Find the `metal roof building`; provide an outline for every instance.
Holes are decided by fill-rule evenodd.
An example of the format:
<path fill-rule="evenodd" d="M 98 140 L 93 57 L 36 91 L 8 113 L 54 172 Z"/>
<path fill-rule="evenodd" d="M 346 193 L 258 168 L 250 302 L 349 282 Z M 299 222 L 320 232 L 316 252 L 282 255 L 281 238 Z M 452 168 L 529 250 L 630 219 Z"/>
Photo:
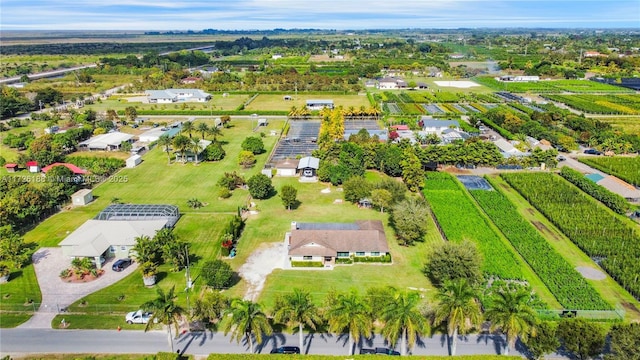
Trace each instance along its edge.
<path fill-rule="evenodd" d="M 116 220 L 126 220 L 130 221 L 143 220 L 167 220 L 166 227 L 173 227 L 180 217 L 180 214 L 177 206 L 162 204 L 111 204 L 97 215 L 94 219 L 97 220 L 107 220 L 111 221 Z"/>

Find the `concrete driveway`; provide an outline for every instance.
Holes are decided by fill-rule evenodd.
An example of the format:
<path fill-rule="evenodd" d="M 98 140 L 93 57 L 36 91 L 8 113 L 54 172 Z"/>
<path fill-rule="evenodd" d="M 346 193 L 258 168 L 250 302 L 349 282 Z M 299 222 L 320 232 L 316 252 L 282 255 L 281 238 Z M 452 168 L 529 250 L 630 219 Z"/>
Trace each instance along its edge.
<path fill-rule="evenodd" d="M 137 263 L 133 264 L 121 272 L 111 271 L 111 265 L 115 260 L 111 259 L 103 265 L 104 274 L 97 279 L 84 283 L 69 283 L 62 280 L 59 276 L 64 269 L 70 268 L 70 259 L 62 254 L 62 248 L 55 248 L 40 248 L 32 257 L 38 282 L 42 295 L 42 302 L 38 310 L 30 320 L 17 327 L 22 328 L 51 328 L 51 323 L 53 319 L 60 311 L 83 297 L 119 281 L 137 269 Z"/>

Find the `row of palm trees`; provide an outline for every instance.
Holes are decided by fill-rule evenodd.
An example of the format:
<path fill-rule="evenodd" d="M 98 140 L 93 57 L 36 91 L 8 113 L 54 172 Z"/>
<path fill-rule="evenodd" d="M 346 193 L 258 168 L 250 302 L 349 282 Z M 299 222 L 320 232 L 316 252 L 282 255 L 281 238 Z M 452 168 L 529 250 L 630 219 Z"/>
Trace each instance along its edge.
<path fill-rule="evenodd" d="M 186 121 L 182 125 L 180 134 L 172 138 L 166 135 L 159 137 L 157 144 L 162 147 L 163 147 L 168 157 L 168 163 L 171 164 L 171 155 L 170 151 L 171 147 L 181 154 L 182 158 L 182 162 L 186 162 L 186 156 L 189 151 L 197 155 L 203 150 L 200 140 L 192 138 L 193 132 L 199 132 L 201 136 L 201 140 L 205 140 L 205 135 L 212 135 L 214 144 L 217 140 L 217 137 L 223 135 L 220 129 L 217 125 L 210 126 L 203 122 L 196 124 L 190 121 Z M 198 163 L 198 157 L 195 155 L 195 162 Z M 188 137 L 184 134 L 188 134 Z"/>
<path fill-rule="evenodd" d="M 329 293 L 322 307 L 316 306 L 309 292 L 297 288 L 277 299 L 270 319 L 259 304 L 249 300 L 235 299 L 224 302 L 223 308 L 211 312 L 220 315 L 218 319 L 208 319 L 218 322 L 226 335 L 231 333 L 231 340 L 240 341 L 244 339 L 253 353 L 255 344 L 261 344 L 264 336 L 272 335 L 271 323 L 284 324 L 298 331 L 300 349 L 304 346 L 303 330 L 305 326 L 314 331 L 321 329 L 334 333 L 347 334 L 349 355 L 353 355 L 354 345 L 364 338 L 371 338 L 375 325 L 379 326 L 384 337 L 394 347 L 400 340 L 400 351 L 403 356 L 414 346 L 418 338 L 430 332 L 430 326 L 446 325 L 450 355 L 455 355 L 457 336 L 479 328 L 484 318 L 492 323 L 492 331 L 499 329 L 506 335 L 507 343 L 504 354 L 508 354 L 509 348 L 514 346 L 516 339 L 534 333 L 537 320 L 535 312 L 528 304 L 530 293 L 506 290 L 497 293 L 490 308 L 483 315 L 476 291 L 465 279 L 446 282 L 437 295 L 437 303 L 432 311 L 421 310 L 422 301 L 420 293 L 392 288 L 385 289 L 377 295 L 361 296 L 354 290 L 346 293 Z M 184 309 L 174 304 L 176 297 L 172 288 L 167 294 L 158 288 L 158 298 L 143 305 L 142 309 L 153 311 L 153 320 L 167 325 L 170 344 L 172 324 L 178 332 L 177 323 L 185 313 Z M 151 320 L 147 325 L 147 330 L 153 324 Z"/>

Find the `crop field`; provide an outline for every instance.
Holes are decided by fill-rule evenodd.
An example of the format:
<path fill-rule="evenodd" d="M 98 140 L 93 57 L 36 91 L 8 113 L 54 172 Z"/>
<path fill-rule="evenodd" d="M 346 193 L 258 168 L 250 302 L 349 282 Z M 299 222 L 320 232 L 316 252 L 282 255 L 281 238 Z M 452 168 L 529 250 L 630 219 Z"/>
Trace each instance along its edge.
<path fill-rule="evenodd" d="M 514 205 L 499 191 L 474 190 L 470 192 L 490 219 L 496 224 L 500 230 L 522 256 L 541 279 L 565 309 L 584 310 L 607 310 L 612 308 L 579 273 L 559 254 L 535 228 L 518 213 Z"/>
<path fill-rule="evenodd" d="M 629 115 L 640 115 L 640 102 L 636 101 L 632 96 L 626 95 L 546 95 L 545 97 L 551 100 L 563 103 L 573 108 L 587 113 L 598 114 Z"/>
<path fill-rule="evenodd" d="M 622 116 L 618 117 L 612 116 L 604 116 L 600 117 L 596 117 L 596 119 L 602 122 L 609 124 L 615 128 L 618 128 L 627 133 L 635 133 L 640 134 L 640 116 Z"/>
<path fill-rule="evenodd" d="M 299 95 L 290 94 L 294 100 L 284 100 L 284 94 L 259 94 L 244 110 L 255 111 L 288 111 L 294 106 L 297 108 L 305 108 L 307 100 L 326 99 L 333 100 L 335 107 L 342 106 L 347 109 L 352 106 L 358 109 L 362 106 L 366 108 L 371 106 L 367 97 L 363 95 L 358 95 L 314 94 L 297 94 Z"/>
<path fill-rule="evenodd" d="M 636 186 L 640 186 L 640 157 L 637 156 L 633 157 L 582 157 L 578 158 L 579 161 L 604 172 L 615 176 L 627 182 Z"/>
<path fill-rule="evenodd" d="M 637 225 L 633 225 L 629 220 L 616 214 L 557 175 L 546 173 L 506 173 L 501 176 L 524 197 L 553 223 L 570 239 L 605 270 L 613 278 L 636 298 L 640 297 L 640 284 L 638 280 L 640 272 L 640 236 L 637 229 Z"/>
<path fill-rule="evenodd" d="M 525 279 L 522 264 L 511 249 L 501 239 L 483 216 L 462 187 L 453 176 L 446 173 L 429 173 L 423 192 L 448 240 L 458 242 L 468 239 L 476 243 L 484 258 L 483 269 L 485 273 L 498 276 L 504 279 Z"/>
<path fill-rule="evenodd" d="M 561 93 L 565 92 L 580 93 L 632 93 L 632 90 L 611 85 L 585 80 L 543 80 L 535 82 L 504 82 L 496 80 L 492 77 L 477 77 L 472 80 L 498 91 L 508 91 L 516 93 Z"/>

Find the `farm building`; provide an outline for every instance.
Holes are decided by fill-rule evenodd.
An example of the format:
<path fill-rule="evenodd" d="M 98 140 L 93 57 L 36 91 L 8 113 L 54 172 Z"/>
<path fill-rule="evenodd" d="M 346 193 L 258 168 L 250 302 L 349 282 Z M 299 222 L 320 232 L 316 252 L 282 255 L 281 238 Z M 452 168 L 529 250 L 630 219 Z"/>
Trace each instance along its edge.
<path fill-rule="evenodd" d="M 332 109 L 334 108 L 334 104 L 333 100 L 308 100 L 307 99 L 306 104 L 307 109 L 312 110 L 322 110 L 320 109 L 327 108 Z"/>
<path fill-rule="evenodd" d="M 125 133 L 117 132 L 109 133 L 98 135 L 91 138 L 82 142 L 80 142 L 78 146 L 80 150 L 89 151 L 116 151 L 120 150 L 121 144 L 124 142 L 132 143 L 133 135 Z"/>
<path fill-rule="evenodd" d="M 54 167 L 59 166 L 63 166 L 67 168 L 72 171 L 75 175 L 84 175 L 90 173 L 86 170 L 81 168 L 73 164 L 67 163 L 53 163 L 41 169 L 42 172 L 46 174 L 46 173 Z"/>
<path fill-rule="evenodd" d="M 381 257 L 390 253 L 382 222 L 378 220 L 369 220 L 367 221 L 357 221 L 353 223 L 292 223 L 290 231 L 287 235 L 289 261 L 301 261 L 320 262 L 326 265 L 334 265 L 337 258 L 349 258 L 354 256 L 363 257 Z"/>
<path fill-rule="evenodd" d="M 299 160 L 293 159 L 288 159 L 288 158 L 275 164 L 276 171 L 276 175 L 281 176 L 290 176 L 288 177 L 296 176 L 297 168 L 298 168 Z"/>
<path fill-rule="evenodd" d="M 391 77 L 387 77 L 380 79 L 378 82 L 378 88 L 381 89 L 397 89 L 406 88 L 407 84 L 403 79 Z"/>
<path fill-rule="evenodd" d="M 181 127 L 176 127 L 172 128 L 155 128 L 148 130 L 143 133 L 139 135 L 139 141 L 145 143 L 150 143 L 159 140 L 159 138 L 163 136 L 167 136 L 171 138 L 175 137 L 181 130 Z"/>
<path fill-rule="evenodd" d="M 14 173 L 18 171 L 18 164 L 12 163 L 8 163 L 4 166 L 8 173 Z"/>
<path fill-rule="evenodd" d="M 147 101 L 150 103 L 162 103 L 185 102 L 205 102 L 211 99 L 211 95 L 199 89 L 168 89 L 164 90 L 146 90 L 145 93 L 147 97 Z"/>
<path fill-rule="evenodd" d="M 389 132 L 385 129 L 379 129 L 375 130 L 371 129 L 366 129 L 370 137 L 378 136 L 379 141 L 384 142 L 386 142 L 388 138 Z M 344 136 L 343 136 L 345 140 L 349 140 L 350 137 L 359 133 L 360 131 L 361 130 L 349 129 L 345 129 L 344 132 Z"/>
<path fill-rule="evenodd" d="M 443 143 L 448 144 L 458 140 L 466 140 L 470 138 L 469 134 L 463 131 L 454 129 L 447 129 L 443 131 L 442 132 L 440 136 L 442 139 Z"/>
<path fill-rule="evenodd" d="M 507 82 L 523 82 L 538 81 L 540 80 L 539 76 L 524 76 L 518 75 L 520 76 L 504 75 L 506 76 L 501 76 L 497 78 L 496 79 L 500 81 Z"/>
<path fill-rule="evenodd" d="M 40 172 L 40 168 L 37 161 L 29 161 L 25 163 L 27 164 L 26 165 L 28 172 L 33 173 L 38 173 Z"/>
<path fill-rule="evenodd" d="M 73 206 L 82 206 L 86 205 L 92 201 L 93 201 L 92 189 L 81 189 L 71 195 L 72 203 Z"/>
<path fill-rule="evenodd" d="M 297 170 L 299 170 L 302 177 L 307 178 L 315 178 L 316 174 L 319 167 L 319 160 L 321 159 L 309 156 L 308 157 L 304 157 L 300 159 L 297 165 Z"/>
<path fill-rule="evenodd" d="M 140 155 L 134 155 L 126 159 L 126 167 L 129 168 L 133 168 L 140 164 L 142 161 L 142 159 Z"/>
<path fill-rule="evenodd" d="M 435 134 L 441 136 L 443 131 L 450 129 L 460 130 L 459 126 L 459 122 L 456 120 L 435 120 L 432 118 L 427 116 L 423 116 L 420 121 L 422 122 L 423 130 L 426 134 Z"/>
<path fill-rule="evenodd" d="M 500 151 L 504 157 L 520 156 L 524 156 L 527 155 L 514 147 L 510 142 L 502 138 L 495 141 L 494 140 L 494 144 L 500 149 Z"/>

